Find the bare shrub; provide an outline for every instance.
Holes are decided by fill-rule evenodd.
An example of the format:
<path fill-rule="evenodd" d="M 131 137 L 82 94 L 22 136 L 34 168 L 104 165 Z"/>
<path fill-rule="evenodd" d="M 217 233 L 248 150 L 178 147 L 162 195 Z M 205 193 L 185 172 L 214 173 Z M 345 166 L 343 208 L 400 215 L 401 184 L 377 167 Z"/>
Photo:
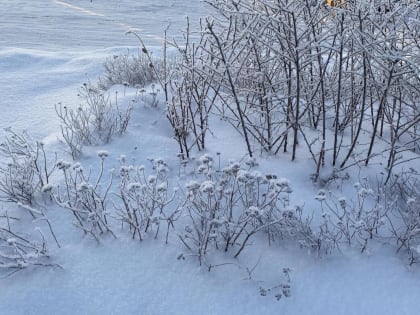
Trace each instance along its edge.
<path fill-rule="evenodd" d="M 181 155 L 185 158 L 189 158 L 191 149 L 195 147 L 200 151 L 205 149 L 206 137 L 209 127 L 209 114 L 217 98 L 217 94 L 214 90 L 210 80 L 207 76 L 202 74 L 202 70 L 209 61 L 211 57 L 201 52 L 201 43 L 191 43 L 189 23 L 187 28 L 184 34 L 184 41 L 181 43 L 176 42 L 170 43 L 179 51 L 179 57 L 170 72 L 170 80 L 169 84 L 171 97 L 167 104 L 167 117 L 174 131 L 174 136 L 179 145 Z"/>
<path fill-rule="evenodd" d="M 376 154 L 374 148 L 379 135 L 384 141 L 385 149 L 380 149 L 389 155 L 387 170 L 392 170 L 398 157 L 404 152 L 418 149 L 418 126 L 420 119 L 418 108 L 419 79 L 417 69 L 419 50 L 418 39 L 418 3 L 408 0 L 395 2 L 388 6 L 387 12 L 378 9 L 377 5 L 384 5 L 386 1 L 351 1 L 348 5 L 326 6 L 321 2 L 280 0 L 275 2 L 266 0 L 246 1 L 224 1 L 213 0 L 208 1 L 216 10 L 214 17 L 205 20 L 197 50 L 197 59 L 207 60 L 199 70 L 200 74 L 218 95 L 216 113 L 226 120 L 243 136 L 247 151 L 251 157 L 257 149 L 275 153 L 292 150 L 292 159 L 296 159 L 298 148 L 302 148 L 310 152 L 316 169 L 314 180 L 316 180 L 327 158 L 335 166 L 342 168 L 357 154 L 360 158 L 356 163 L 367 165 Z M 372 130 L 368 144 L 360 142 L 362 130 Z M 398 164 L 410 161 L 409 157 L 401 159 Z M 310 136 L 314 129 L 319 134 L 314 137 Z"/>
<path fill-rule="evenodd" d="M 408 170 L 392 175 L 389 183 L 386 188 L 386 192 L 388 196 L 388 201 L 392 209 L 388 215 L 393 239 L 396 243 L 397 247 L 397 252 L 404 250 L 408 255 L 410 265 L 419 262 L 420 256 L 420 177 L 418 172 L 412 168 Z"/>
<path fill-rule="evenodd" d="M 131 233 L 133 238 L 143 239 L 146 232 L 153 232 L 157 239 L 162 221 L 166 223 L 166 241 L 167 243 L 170 228 L 174 228 L 174 222 L 179 218 L 180 212 L 179 207 L 169 208 L 175 198 L 175 191 L 172 193 L 168 192 L 169 187 L 168 178 L 168 170 L 165 162 L 161 159 L 151 159 L 153 170 L 148 176 L 144 166 L 135 167 L 122 164 L 120 171 L 120 192 L 119 196 L 123 203 L 123 206 L 116 206 L 118 213 L 117 213 L 123 224 L 127 224 Z"/>
<path fill-rule="evenodd" d="M 99 151 L 98 154 L 100 160 L 99 165 L 99 173 L 95 181 L 90 178 L 90 171 L 87 175 L 79 163 L 72 164 L 64 161 L 57 162 L 57 168 L 62 171 L 64 179 L 64 183 L 55 187 L 52 191 L 52 196 L 57 205 L 70 211 L 73 215 L 75 219 L 74 223 L 76 227 L 80 228 L 84 233 L 93 236 L 98 243 L 102 234 L 109 233 L 115 237 L 115 235 L 112 231 L 108 222 L 109 210 L 109 195 L 113 180 L 113 173 L 108 179 L 104 177 L 104 162 L 108 154 L 106 151 Z"/>
<path fill-rule="evenodd" d="M 81 89 L 79 94 L 86 104 L 82 105 L 75 109 L 69 108 L 60 104 L 56 105 L 56 111 L 61 123 L 61 132 L 64 141 L 67 145 L 73 158 L 76 159 L 81 153 L 83 145 L 94 145 L 108 143 L 115 134 L 121 135 L 125 133 L 129 122 L 133 105 L 132 101 L 123 109 L 118 106 L 117 94 L 115 98 L 115 103 L 112 102 L 110 96 L 104 92 L 94 87 L 89 83 L 85 83 Z"/>
<path fill-rule="evenodd" d="M 26 133 L 18 134 L 11 129 L 7 129 L 7 134 L 4 141 L 0 145 L 0 152 L 3 157 L 3 163 L 0 164 L 0 191 L 3 195 L 0 199 L 6 201 L 18 203 L 26 205 L 32 205 L 34 197 L 37 192 L 41 192 L 42 188 L 48 186 L 50 181 L 50 177 L 55 168 L 50 164 L 54 165 L 54 161 L 49 161 L 47 157 L 43 143 L 32 140 Z M 30 213 L 34 216 L 34 213 Z"/>
<path fill-rule="evenodd" d="M 278 179 L 272 175 L 265 176 L 258 172 L 244 169 L 237 163 L 233 163 L 219 172 L 215 171 L 213 158 L 207 154 L 200 158 L 200 163 L 195 174 L 200 180 L 192 180 L 186 184 L 184 211 L 187 211 L 188 224 L 179 236 L 184 245 L 198 257 L 201 263 L 207 253 L 213 249 L 228 251 L 233 250 L 235 259 L 250 242 L 252 237 L 259 232 L 264 232 L 268 234 L 269 240 L 281 234 L 286 235 L 290 226 L 288 221 L 294 216 L 288 212 L 289 195 L 291 191 L 288 180 Z"/>
<path fill-rule="evenodd" d="M 380 239 L 384 237 L 386 226 L 386 220 L 389 208 L 385 203 L 385 193 L 382 182 L 378 184 L 376 189 L 371 188 L 366 178 L 360 182 L 353 184 L 356 191 L 355 198 L 347 197 L 336 197 L 332 192 L 321 189 L 315 197 L 321 204 L 321 215 L 324 223 L 320 226 L 329 231 L 329 235 L 333 235 L 335 243 L 339 246 L 343 244 L 350 246 L 358 246 L 363 253 L 368 247 L 368 242 L 374 239 Z"/>
<path fill-rule="evenodd" d="M 40 241 L 35 241 L 33 236 L 17 232 L 12 228 L 13 222 L 18 219 L 11 217 L 6 213 L 5 215 L 0 215 L 0 275 L 6 277 L 25 269 L 42 266 L 58 266 L 48 262 L 49 257 L 48 254 L 46 240 L 41 230 L 37 229 L 40 236 Z"/>
<path fill-rule="evenodd" d="M 156 73 L 152 68 L 152 66 L 158 69 L 157 71 L 161 73 L 163 66 L 161 59 L 153 58 L 152 64 L 145 54 L 140 52 L 136 55 L 132 54 L 128 51 L 127 53 L 117 55 L 107 58 L 104 64 L 105 72 L 99 79 L 99 88 L 106 89 L 115 84 L 127 84 L 132 87 L 138 86 L 143 87 L 149 84 L 157 81 Z"/>

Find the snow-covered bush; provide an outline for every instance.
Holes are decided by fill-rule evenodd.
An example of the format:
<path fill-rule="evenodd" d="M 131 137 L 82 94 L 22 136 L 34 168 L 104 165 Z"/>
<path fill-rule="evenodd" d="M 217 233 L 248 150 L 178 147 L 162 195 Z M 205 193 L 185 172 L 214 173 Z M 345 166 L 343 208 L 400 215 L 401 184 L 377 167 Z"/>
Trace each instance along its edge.
<path fill-rule="evenodd" d="M 148 67 L 153 73 L 156 80 L 159 84 L 164 93 L 165 99 L 166 104 L 169 99 L 169 92 L 168 86 L 170 78 L 170 74 L 169 74 L 172 63 L 172 61 L 168 60 L 167 49 L 167 32 L 165 31 L 164 39 L 163 44 L 163 55 L 162 59 L 157 59 L 153 58 L 152 52 L 147 48 L 141 36 L 137 33 L 133 31 L 128 31 L 126 34 L 132 35 L 138 39 L 142 53 L 144 58 L 143 60 L 148 62 Z"/>
<path fill-rule="evenodd" d="M 7 129 L 7 134 L 4 141 L 0 145 L 0 153 L 3 157 L 0 166 L 0 200 L 8 201 L 26 205 L 32 204 L 35 194 L 48 186 L 51 174 L 54 170 L 54 166 L 50 166 L 50 163 L 54 164 L 54 161 L 49 161 L 46 154 L 43 143 L 34 141 L 25 133 L 19 134 L 10 129 Z M 31 212 L 32 216 L 35 213 Z"/>
<path fill-rule="evenodd" d="M 61 123 L 61 132 L 64 141 L 67 145 L 74 160 L 80 155 L 83 145 L 94 145 L 108 143 L 115 134 L 121 135 L 125 133 L 130 119 L 133 106 L 133 102 L 131 102 L 124 108 L 120 108 L 116 94 L 115 98 L 115 102 L 111 102 L 111 97 L 101 90 L 93 86 L 89 83 L 84 83 L 79 94 L 81 98 L 85 101 L 85 105 L 80 105 L 77 109 L 69 108 L 60 104 L 56 105 L 56 111 Z"/>
<path fill-rule="evenodd" d="M 382 185 L 378 185 L 377 189 L 370 188 L 367 179 L 365 179 L 354 184 L 356 191 L 355 198 L 341 196 L 337 198 L 332 192 L 321 189 L 314 198 L 320 202 L 321 208 L 321 214 L 323 222 L 321 225 L 321 230 L 327 236 L 333 240 L 336 246 L 340 246 L 344 244 L 351 246 L 358 246 L 363 253 L 367 248 L 368 242 L 374 239 L 381 239 L 385 236 L 386 232 L 387 214 L 389 209 L 384 203 L 385 197 L 385 193 Z"/>
<path fill-rule="evenodd" d="M 167 243 L 170 228 L 174 228 L 174 223 L 180 215 L 178 206 L 170 207 L 175 198 L 175 192 L 169 192 L 168 171 L 166 164 L 162 159 L 152 159 L 153 171 L 149 174 L 147 174 L 144 166 L 137 167 L 126 165 L 123 157 L 120 169 L 120 192 L 119 196 L 123 202 L 123 206 L 117 206 L 118 216 L 122 220 L 123 226 L 127 224 L 131 233 L 133 238 L 143 239 L 146 232 L 154 232 L 155 238 L 157 238 L 162 221 L 166 223 L 166 241 Z"/>
<path fill-rule="evenodd" d="M 238 257 L 253 236 L 259 232 L 266 232 L 270 241 L 275 237 L 290 235 L 290 220 L 294 219 L 294 214 L 289 207 L 289 196 L 292 191 L 287 179 L 278 179 L 272 175 L 264 175 L 259 172 L 244 168 L 238 163 L 233 162 L 221 171 L 215 171 L 213 157 L 205 155 L 200 158 L 200 164 L 196 170 L 195 179 L 190 181 L 186 184 L 184 210 L 187 214 L 188 223 L 179 236 L 184 245 L 198 257 L 201 263 L 205 256 L 213 249 L 218 249 L 226 251 L 234 250 L 234 257 Z"/>
<path fill-rule="evenodd" d="M 179 56 L 170 71 L 169 91 L 171 96 L 167 103 L 167 117 L 173 129 L 175 138 L 179 145 L 180 151 L 184 158 L 189 158 L 191 149 L 195 147 L 200 151 L 205 149 L 206 139 L 206 135 L 209 128 L 209 115 L 218 95 L 213 89 L 211 82 L 211 78 L 202 75 L 202 70 L 209 61 L 210 56 L 202 53 L 200 49 L 190 39 L 190 29 L 188 24 L 187 29 L 184 34 L 184 42 L 180 43 L 176 42 L 170 43 L 178 50 Z"/>
<path fill-rule="evenodd" d="M 161 59 L 153 58 L 153 62 L 152 65 L 144 53 L 139 52 L 136 56 L 128 52 L 124 54 L 115 55 L 106 59 L 104 66 L 106 72 L 99 78 L 99 85 L 102 89 L 106 89 L 115 84 L 127 84 L 132 87 L 138 86 L 143 87 L 149 84 L 158 81 L 155 72 L 152 68 L 152 66 L 158 69 L 158 72 L 162 71 L 163 65 Z"/>
<path fill-rule="evenodd" d="M 62 172 L 64 181 L 62 185 L 58 185 L 52 189 L 51 195 L 55 202 L 62 208 L 69 210 L 73 215 L 75 219 L 74 224 L 86 234 L 90 234 L 99 242 L 101 235 L 107 232 L 115 236 L 111 229 L 108 220 L 109 214 L 109 195 L 114 177 L 112 173 L 109 178 L 105 178 L 104 162 L 109 153 L 105 151 L 99 151 L 98 156 L 100 160 L 98 169 L 100 170 L 95 181 L 90 178 L 90 172 L 86 173 L 80 163 L 72 164 L 62 160 L 57 162 L 57 168 Z"/>
<path fill-rule="evenodd" d="M 33 240 L 33 236 L 16 232 L 12 227 L 13 223 L 16 219 L 11 217 L 6 213 L 5 215 L 0 215 L 0 276 L 8 276 L 27 268 L 42 266 L 54 266 L 48 262 L 48 254 L 46 240 L 41 230 L 37 229 L 41 239 L 38 241 Z"/>
<path fill-rule="evenodd" d="M 219 97 L 215 112 L 232 125 L 243 136 L 246 148 L 250 157 L 258 149 L 275 153 L 292 150 L 292 159 L 296 158 L 298 149 L 303 149 L 311 154 L 316 170 L 314 178 L 316 180 L 325 161 L 331 161 L 333 166 L 345 167 L 353 159 L 358 158 L 354 163 L 368 164 L 375 155 L 373 150 L 378 135 L 387 139 L 385 151 L 389 156 L 387 169 L 392 170 L 396 158 L 405 150 L 418 150 L 418 127 L 420 120 L 418 112 L 419 80 L 417 67 L 419 51 L 417 40 L 419 36 L 419 16 L 418 3 L 410 0 L 397 1 L 390 5 L 388 1 L 352 1 L 345 5 L 330 7 L 321 1 L 287 0 L 224 1 L 213 0 L 208 1 L 216 10 L 213 17 L 202 22 L 201 37 L 195 48 L 196 61 L 205 60 L 197 69 L 197 73 Z M 361 141 L 362 130 L 372 130 L 367 141 Z M 388 13 L 378 10 L 378 5 L 388 5 Z"/>
<path fill-rule="evenodd" d="M 411 169 L 392 176 L 390 181 L 386 188 L 386 192 L 388 196 L 388 200 L 391 210 L 387 217 L 391 223 L 391 228 L 393 239 L 396 243 L 397 247 L 397 251 L 405 250 L 409 257 L 409 263 L 411 264 L 419 262 L 420 256 L 420 174 L 415 169 Z"/>

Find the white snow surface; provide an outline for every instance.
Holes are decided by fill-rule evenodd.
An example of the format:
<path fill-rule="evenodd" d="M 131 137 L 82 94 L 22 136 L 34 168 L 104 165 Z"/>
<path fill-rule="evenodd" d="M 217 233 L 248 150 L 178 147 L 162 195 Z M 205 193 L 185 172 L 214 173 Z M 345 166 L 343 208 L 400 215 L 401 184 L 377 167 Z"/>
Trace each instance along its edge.
<path fill-rule="evenodd" d="M 163 240 L 146 239 L 142 242 L 132 240 L 126 231 L 117 231 L 118 239 L 105 238 L 99 245 L 71 225 L 72 218 L 66 211 L 56 208 L 48 212 L 62 246 L 58 249 L 53 242 L 49 242 L 51 262 L 59 264 L 62 268 L 39 268 L 22 271 L 6 278 L 0 278 L 0 314 L 284 314 L 418 314 L 420 292 L 418 267 L 408 267 L 392 246 L 377 244 L 366 253 L 350 250 L 318 258 L 292 245 L 268 245 L 266 241 L 258 239 L 235 260 L 220 253 L 214 260 L 214 264 L 224 264 L 209 271 L 199 266 L 196 258 L 176 259 L 185 249 L 174 236 L 166 246 Z M 130 29 L 136 30 L 159 52 L 162 33 L 169 21 L 174 35 L 184 26 L 186 14 L 194 21 L 211 10 L 199 0 L 65 0 L 1 0 L 0 7 L 0 84 L 2 90 L 0 101 L 0 137 L 4 135 L 4 128 L 11 126 L 16 130 L 25 130 L 36 139 L 42 139 L 49 150 L 62 153 L 63 148 L 57 139 L 59 132 L 59 123 L 54 110 L 54 104 L 78 105 L 77 89 L 87 80 L 95 81 L 102 71 L 105 58 L 113 54 L 136 48 L 136 39 L 123 34 Z M 176 152 L 177 147 L 165 118 L 162 106 L 154 108 L 137 103 L 127 134 L 106 146 L 85 148 L 80 162 L 85 169 L 97 165 L 97 151 L 104 150 L 110 153 L 105 162 L 108 169 L 117 168 L 122 153 L 130 163 L 147 165 L 149 157 L 162 157 L 168 164 L 170 175 L 175 181 L 178 172 Z M 288 154 L 280 157 L 263 157 L 258 159 L 259 171 L 273 173 L 288 179 L 293 190 L 293 202 L 313 211 L 319 211 L 319 202 L 312 198 L 320 191 L 309 180 L 311 169 L 304 157 L 292 163 Z M 221 124 L 211 130 L 215 133 L 208 139 L 208 153 L 215 157 L 217 152 L 222 152 L 223 161 L 243 159 L 246 149 L 236 133 Z M 291 296 L 277 301 L 273 292 L 261 297 L 259 287 L 272 288 L 283 282 L 283 268 L 291 268 Z M 1 204 L 0 209 L 16 210 L 8 204 Z M 136 92 L 129 89 L 125 100 L 129 100 Z M 246 268 L 251 269 L 257 264 L 250 280 Z M 26 229 L 34 229 L 34 225 L 26 223 Z"/>

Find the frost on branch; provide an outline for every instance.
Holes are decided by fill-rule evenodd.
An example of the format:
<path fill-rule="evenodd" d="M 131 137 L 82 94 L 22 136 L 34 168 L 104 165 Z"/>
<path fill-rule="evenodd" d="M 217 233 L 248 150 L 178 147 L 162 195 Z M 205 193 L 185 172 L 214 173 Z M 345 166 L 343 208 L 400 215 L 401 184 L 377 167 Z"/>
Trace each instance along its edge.
<path fill-rule="evenodd" d="M 145 55 L 145 53 L 135 55 L 128 52 L 124 54 L 114 55 L 106 59 L 104 64 L 105 72 L 100 78 L 99 84 L 101 88 L 106 89 L 115 84 L 121 84 L 133 86 L 133 87 L 137 85 L 142 88 L 151 83 L 156 81 L 157 79 L 155 72 L 149 66 L 150 61 Z M 158 72 L 161 72 L 162 62 L 156 58 L 153 58 L 154 65 L 158 68 Z"/>
<path fill-rule="evenodd" d="M 202 20 L 198 44 L 179 47 L 180 56 L 186 60 L 180 68 L 186 79 L 174 85 L 184 98 L 175 97 L 168 116 L 176 132 L 176 139 L 187 149 L 195 144 L 195 139 L 187 136 L 199 134 L 201 121 L 190 113 L 189 108 L 195 109 L 200 104 L 190 96 L 195 92 L 195 81 L 200 88 L 208 85 L 206 96 L 207 104 L 212 104 L 211 113 L 230 124 L 243 137 L 244 145 L 250 156 L 260 151 L 275 153 L 291 151 L 292 161 L 303 151 L 311 155 L 315 169 L 313 180 L 317 181 L 322 167 L 329 161 L 336 167 L 343 168 L 351 164 L 368 164 L 378 153 L 387 155 L 388 178 L 396 165 L 409 162 L 407 151 L 420 152 L 419 121 L 420 78 L 418 74 L 419 54 L 419 2 L 410 0 L 392 1 L 332 1 L 340 5 L 328 6 L 323 1 L 283 0 L 226 1 L 210 0 L 210 4 L 215 10 L 213 17 Z M 369 130 L 366 141 L 362 140 L 365 130 Z"/>
<path fill-rule="evenodd" d="M 267 234 L 269 242 L 279 238 L 288 237 L 296 227 L 297 215 L 291 208 L 289 204 L 289 196 L 292 191 L 288 180 L 272 178 L 276 176 L 264 176 L 261 172 L 243 169 L 239 163 L 232 163 L 220 171 L 215 171 L 212 164 L 213 158 L 208 154 L 199 159 L 200 163 L 195 174 L 198 180 L 188 181 L 185 187 L 185 203 L 182 209 L 187 212 L 187 225 L 179 236 L 184 245 L 196 255 L 201 262 L 210 251 L 215 250 L 233 251 L 233 256 L 238 257 L 254 236 L 259 233 Z"/>
<path fill-rule="evenodd" d="M 133 106 L 133 102 L 131 102 L 123 108 L 119 106 L 118 102 L 117 93 L 115 96 L 115 102 L 106 92 L 94 87 L 91 83 L 86 83 L 81 87 L 79 95 L 85 103 L 76 108 L 70 108 L 59 103 L 55 107 L 56 112 L 61 124 L 61 132 L 63 140 L 68 147 L 70 153 L 75 160 L 80 154 L 84 145 L 96 145 L 110 142 L 114 135 L 121 135 L 125 133 L 130 119 Z"/>
<path fill-rule="evenodd" d="M 0 164 L 0 200 L 28 205 L 31 205 L 34 201 L 35 195 L 43 190 L 43 187 L 48 187 L 50 181 L 50 177 L 55 167 L 49 164 L 55 162 L 48 159 L 44 146 L 42 142 L 33 141 L 26 133 L 17 133 L 10 129 L 6 129 L 7 134 L 4 140 L 0 145 L 0 153 L 2 157 Z"/>
<path fill-rule="evenodd" d="M 111 229 L 108 221 L 109 213 L 109 196 L 110 191 L 113 181 L 113 176 L 112 172 L 109 178 L 105 178 L 104 173 L 105 172 L 104 165 L 108 152 L 104 151 L 99 151 L 98 156 L 100 160 L 98 169 L 99 173 L 96 180 L 91 179 L 91 174 L 85 172 L 80 163 L 73 164 L 62 160 L 57 162 L 57 167 L 62 173 L 64 182 L 53 189 L 51 194 L 55 202 L 62 208 L 69 210 L 73 215 L 75 219 L 74 224 L 86 234 L 93 236 L 98 242 L 102 234 L 109 233 L 115 237 Z"/>
<path fill-rule="evenodd" d="M 420 176 L 419 172 L 413 169 L 408 169 L 410 170 L 401 172 L 392 176 L 389 185 L 386 186 L 386 194 L 388 197 L 388 201 L 392 206 L 388 219 L 393 223 L 390 227 L 397 246 L 397 252 L 403 251 L 407 253 L 410 265 L 419 262 L 420 258 Z"/>
<path fill-rule="evenodd" d="M 41 230 L 37 229 L 40 239 L 39 241 L 35 241 L 33 236 L 20 233 L 13 230 L 11 221 L 16 219 L 9 217 L 7 214 L 0 216 L 0 276 L 9 276 L 17 272 L 22 270 L 40 266 L 57 266 L 48 262 L 48 252 L 45 238 Z"/>
<path fill-rule="evenodd" d="M 150 160 L 152 164 L 152 172 L 147 174 L 144 166 L 137 167 L 123 164 L 120 167 L 120 191 L 119 196 L 122 202 L 122 206 L 117 206 L 118 216 L 122 222 L 123 226 L 127 226 L 133 238 L 143 239 L 148 232 L 153 232 L 157 239 L 162 222 L 166 225 L 166 242 L 167 242 L 170 229 L 174 227 L 174 222 L 178 219 L 180 212 L 177 206 L 171 207 L 175 198 L 175 191 L 169 192 L 168 169 L 166 164 L 163 159 L 158 158 Z"/>

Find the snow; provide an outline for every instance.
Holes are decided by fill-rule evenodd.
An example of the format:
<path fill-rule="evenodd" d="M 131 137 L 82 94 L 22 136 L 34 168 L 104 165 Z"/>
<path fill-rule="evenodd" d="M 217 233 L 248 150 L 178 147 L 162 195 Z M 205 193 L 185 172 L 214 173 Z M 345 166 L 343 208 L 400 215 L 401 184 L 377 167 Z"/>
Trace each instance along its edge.
<path fill-rule="evenodd" d="M 73 226 L 71 214 L 62 208 L 47 211 L 62 248 L 49 241 L 51 262 L 62 267 L 33 268 L 0 279 L 0 314 L 26 314 L 298 314 L 417 314 L 420 272 L 417 266 L 408 267 L 392 246 L 377 243 L 365 253 L 350 249 L 320 258 L 291 244 L 267 244 L 266 240 L 256 239 L 236 260 L 219 252 L 210 261 L 211 267 L 199 266 L 196 257 L 188 257 L 182 244 L 174 236 L 167 244 L 150 236 L 141 242 L 131 239 L 129 233 L 118 231 L 118 239 L 104 238 L 99 245 Z M 179 170 L 176 144 L 161 107 L 136 105 L 127 135 L 115 139 L 108 145 L 84 148 L 80 161 L 70 164 L 71 157 L 65 155 L 59 140 L 59 124 L 53 104 L 78 105 L 77 89 L 87 80 L 95 81 L 102 72 L 102 64 L 108 56 L 136 48 L 136 39 L 123 34 L 128 30 L 136 30 L 158 53 L 164 29 L 171 23 L 170 34 L 176 34 L 184 26 L 186 14 L 196 24 L 199 16 L 207 14 L 209 8 L 199 0 L 92 0 L 3 0 L 0 9 L 0 84 L 2 91 L 0 102 L 0 138 L 4 135 L 3 129 L 11 126 L 16 130 L 26 130 L 35 139 L 42 139 L 47 149 L 60 154 L 58 168 L 83 168 L 88 172 L 99 165 L 98 157 L 104 160 L 106 170 L 118 169 L 124 160 L 130 165 L 150 165 L 150 157 L 167 171 L 171 180 L 176 181 Z M 208 153 L 196 159 L 204 165 L 221 163 L 226 171 L 237 172 L 241 161 L 251 167 L 258 166 L 258 172 L 239 171 L 237 177 L 245 179 L 262 174 L 277 174 L 281 188 L 293 188 L 291 204 L 303 205 L 306 210 L 321 214 L 320 201 L 324 200 L 328 192 L 312 184 L 309 178 L 311 168 L 308 157 L 298 156 L 298 161 L 292 163 L 287 153 L 279 157 L 269 156 L 243 162 L 247 150 L 238 135 L 221 122 L 214 121 L 213 134 L 208 139 Z M 214 183 L 210 181 L 200 182 L 188 178 L 180 187 L 210 193 L 214 192 Z M 285 283 L 283 268 L 291 268 L 291 296 L 277 301 L 278 286 Z M 14 211 L 30 222 L 30 216 L 8 204 L 0 204 L 0 210 Z M 122 101 L 128 101 L 136 96 L 136 90 L 128 88 Z M 371 193 L 359 183 L 356 187 L 360 194 Z M 34 225 L 22 222 L 28 233 L 34 231 Z M 161 191 L 172 188 L 161 182 L 157 188 Z M 149 185 L 157 180 L 156 176 L 147 175 Z M 42 189 L 47 194 L 53 187 L 47 183 Z M 342 204 L 350 201 L 348 196 L 338 199 Z M 8 241 L 12 246 L 17 239 L 11 237 Z M 44 227 L 42 222 L 34 222 L 36 226 Z M 140 183 L 130 183 L 136 189 Z M 250 211 L 261 211 L 254 206 Z M 409 198 L 408 203 L 419 202 Z M 83 182 L 80 189 L 89 184 Z"/>

